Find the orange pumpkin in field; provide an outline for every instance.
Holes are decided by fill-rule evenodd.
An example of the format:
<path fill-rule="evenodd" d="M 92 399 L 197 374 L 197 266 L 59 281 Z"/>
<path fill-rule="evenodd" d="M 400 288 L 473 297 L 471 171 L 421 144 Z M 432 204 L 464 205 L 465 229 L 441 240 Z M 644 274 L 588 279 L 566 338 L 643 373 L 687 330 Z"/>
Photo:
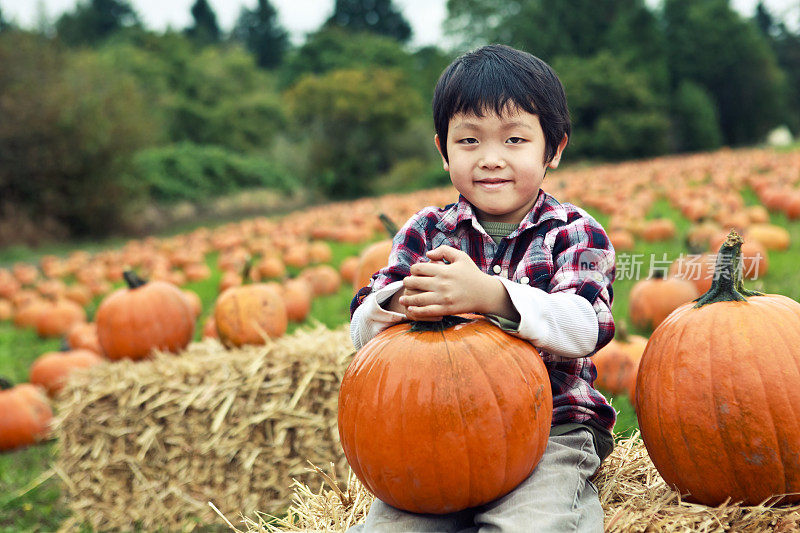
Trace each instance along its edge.
<path fill-rule="evenodd" d="M 490 502 L 506 494 L 529 476 L 544 453 L 548 440 L 552 416 L 552 392 L 547 370 L 532 344 L 505 333 L 484 318 L 472 315 L 463 317 L 446 317 L 443 322 L 401 323 L 383 331 L 358 351 L 345 373 L 339 390 L 338 425 L 343 451 L 355 474 L 373 494 L 391 506 L 417 513 L 448 513 Z"/>
<path fill-rule="evenodd" d="M 37 443 L 47 438 L 49 433 L 49 428 L 53 415 L 49 400 L 41 388 L 29 383 L 24 383 L 14 386 L 5 379 L 0 378 L 0 434 L 0 452 L 12 450 Z"/>
<path fill-rule="evenodd" d="M 288 320 L 294 322 L 303 322 L 307 317 L 311 310 L 313 295 L 313 288 L 306 280 L 298 278 L 286 280 L 283 286 L 283 296 L 287 311 Z"/>
<path fill-rule="evenodd" d="M 183 292 L 177 287 L 167 282 L 159 281 L 146 282 L 131 271 L 123 273 L 128 287 L 118 289 L 103 299 L 97 310 L 96 321 L 99 342 L 105 354 L 111 359 L 129 358 L 136 360 L 146 358 L 156 349 L 175 353 L 185 348 L 191 340 L 194 332 L 195 318 Z"/>
<path fill-rule="evenodd" d="M 284 334 L 288 325 L 287 311 L 283 298 L 278 289 L 268 284 L 258 283 L 229 288 L 218 297 L 214 311 L 214 317 L 220 340 L 224 345 L 238 347 L 246 344 L 251 345 L 266 344 L 266 338 L 277 338 Z"/>
<path fill-rule="evenodd" d="M 218 339 L 219 337 L 217 330 L 216 325 L 213 314 L 210 314 L 206 319 L 203 325 L 202 334 L 203 339 L 209 338 L 213 338 Z"/>
<path fill-rule="evenodd" d="M 10 301 L 0 298 L 0 321 L 5 321 L 11 319 L 13 315 L 13 306 Z"/>
<path fill-rule="evenodd" d="M 95 352 L 83 349 L 78 349 L 60 352 L 47 352 L 38 357 L 32 364 L 30 370 L 30 382 L 43 387 L 52 398 L 61 389 L 71 371 L 78 368 L 87 368 L 102 363 L 105 359 Z"/>
<path fill-rule="evenodd" d="M 353 285 L 355 292 L 363 287 L 368 285 L 373 274 L 387 265 L 392 246 L 392 239 L 398 230 L 394 224 L 390 219 L 381 213 L 381 220 L 390 236 L 390 238 L 372 244 L 362 251 L 359 257 L 359 261 L 353 279 Z"/>
<path fill-rule="evenodd" d="M 70 349 L 87 349 L 99 354 L 104 353 L 100 345 L 97 334 L 97 325 L 93 322 L 89 323 L 85 322 L 81 322 L 76 324 L 68 331 L 66 339 Z"/>
<path fill-rule="evenodd" d="M 594 386 L 615 395 L 624 393 L 633 399 L 633 392 L 640 359 L 649 339 L 636 335 L 627 335 L 624 325 L 620 324 L 617 329 L 617 336 L 591 357 L 597 371 L 597 377 Z"/>
<path fill-rule="evenodd" d="M 663 274 L 656 272 L 652 278 L 638 281 L 631 289 L 629 297 L 629 313 L 631 322 L 638 327 L 646 329 L 654 329 L 676 308 L 698 297 L 698 290 L 692 282 L 678 278 L 663 278 Z"/>
<path fill-rule="evenodd" d="M 314 296 L 335 294 L 341 285 L 341 278 L 337 270 L 329 265 L 318 265 L 310 267 L 301 272 L 300 277 L 308 282 L 312 289 Z"/>
<path fill-rule="evenodd" d="M 82 307 L 76 303 L 65 298 L 61 298 L 54 301 L 46 301 L 36 319 L 36 327 L 38 335 L 43 338 L 52 337 L 63 337 L 75 324 L 86 321 L 86 313 Z"/>
<path fill-rule="evenodd" d="M 341 263 L 339 267 L 339 272 L 342 278 L 346 283 L 351 284 L 354 282 L 355 274 L 358 267 L 359 261 L 359 256 L 351 256 L 344 259 Z"/>

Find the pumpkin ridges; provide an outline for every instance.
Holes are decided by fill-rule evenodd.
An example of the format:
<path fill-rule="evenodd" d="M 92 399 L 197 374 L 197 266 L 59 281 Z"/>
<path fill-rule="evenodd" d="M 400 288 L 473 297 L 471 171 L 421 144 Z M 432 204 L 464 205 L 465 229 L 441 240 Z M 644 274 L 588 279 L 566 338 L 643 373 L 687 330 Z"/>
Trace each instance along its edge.
<path fill-rule="evenodd" d="M 659 353 L 659 359 L 643 365 L 640 383 L 650 390 L 674 390 L 675 398 L 647 402 L 639 396 L 642 435 L 654 461 L 667 482 L 693 492 L 693 498 L 714 506 L 729 496 L 735 499 L 750 499 L 745 503 L 755 505 L 771 494 L 797 491 L 800 486 L 800 464 L 786 476 L 780 474 L 787 464 L 785 458 L 798 443 L 797 421 L 788 416 L 774 429 L 773 420 L 800 400 L 792 387 L 781 388 L 779 383 L 771 381 L 769 386 L 764 386 L 759 359 L 764 357 L 762 348 L 789 331 L 800 330 L 800 308 L 790 299 L 775 295 L 751 297 L 745 302 L 720 302 L 697 309 L 684 308 L 676 312 L 665 324 L 666 333 L 658 330 L 648 347 L 646 357 Z M 769 358 L 781 368 L 798 368 L 785 336 L 769 353 Z M 671 368 L 689 367 L 697 376 L 708 376 L 706 385 L 681 386 L 680 375 L 675 376 L 673 388 Z M 664 414 L 672 414 L 681 424 L 687 448 L 683 453 L 673 443 L 682 441 L 670 433 L 670 418 L 660 419 Z M 670 337 L 681 339 L 681 353 L 691 358 L 686 364 L 671 353 Z M 676 467 L 683 474 L 673 474 L 663 460 L 664 454 L 685 459 Z M 725 352 L 731 359 L 725 361 L 717 359 L 712 367 L 699 367 L 697 361 Z M 662 442 L 653 442 L 652 433 L 654 427 L 666 432 Z M 728 403 L 729 413 L 724 413 L 718 398 L 736 398 Z M 659 375 L 664 384 L 648 384 L 650 375 Z M 708 424 L 709 413 L 719 418 L 718 424 Z M 691 460 L 699 457 L 713 458 L 713 463 Z M 692 400 L 695 390 L 703 390 L 705 395 Z M 739 449 L 732 456 L 725 449 Z M 762 439 L 758 446 L 751 443 L 757 438 Z M 762 461 L 755 467 L 747 461 Z M 697 405 L 697 409 L 686 409 L 686 405 Z M 694 328 L 694 333 L 685 333 L 688 327 Z M 725 314 L 720 314 L 719 306 L 724 306 Z M 787 309 L 792 318 L 786 319 Z M 742 344 L 738 337 L 748 340 Z M 741 411 L 733 411 L 738 404 Z"/>
<path fill-rule="evenodd" d="M 476 484 L 479 480 L 476 475 L 480 475 L 482 465 L 472 452 L 476 448 L 480 449 L 480 442 L 472 442 L 470 437 L 476 437 L 470 433 L 470 429 L 464 417 L 464 400 L 461 393 L 463 384 L 459 365 L 464 361 L 454 362 L 447 340 L 444 335 L 444 331 L 440 331 L 442 338 L 441 344 L 447 356 L 447 373 L 455 378 L 447 381 L 453 386 L 450 394 L 455 394 L 456 400 L 455 405 L 458 409 L 458 416 L 453 418 L 460 424 L 454 434 L 460 436 L 464 443 L 462 448 L 465 452 L 465 458 L 462 463 L 463 469 L 454 468 L 456 474 L 466 478 L 466 482 L 456 482 L 455 486 L 459 489 L 467 488 L 456 494 L 451 495 L 451 498 L 463 501 L 470 501 L 470 497 L 475 498 Z M 442 486 L 435 487 L 439 490 L 439 501 L 436 505 L 444 508 L 446 495 L 442 494 Z M 455 327 L 452 333 L 454 342 L 464 342 L 465 340 Z M 451 446 L 448 459 L 453 459 L 455 455 L 451 450 L 459 450 L 458 446 Z M 474 353 L 467 351 L 476 367 L 480 369 L 480 365 L 475 361 Z M 470 383 L 469 387 L 475 387 L 476 383 Z M 496 407 L 498 402 L 495 395 L 494 402 Z M 435 465 L 441 469 L 446 465 Z"/>
<path fill-rule="evenodd" d="M 451 512 L 481 504 L 511 489 L 528 475 L 540 458 L 529 457 L 537 449 L 544 451 L 549 430 L 549 417 L 546 431 L 539 431 L 539 424 L 526 423 L 552 414 L 552 398 L 546 409 L 542 410 L 545 399 L 541 398 L 539 408 L 534 408 L 521 391 L 510 393 L 505 387 L 528 385 L 522 374 L 516 384 L 508 376 L 517 374 L 519 370 L 515 357 L 501 353 L 525 349 L 527 365 L 541 366 L 534 374 L 547 377 L 543 363 L 530 344 L 504 333 L 481 317 L 471 318 L 469 324 L 460 324 L 447 331 L 410 332 L 408 322 L 393 326 L 362 347 L 345 374 L 340 392 L 339 415 L 342 446 L 355 473 L 374 494 L 390 505 L 416 512 Z M 497 456 L 505 450 L 509 460 L 521 464 L 497 469 Z M 350 383 L 354 374 L 360 374 L 357 402 L 346 397 L 356 394 Z M 408 446 L 403 435 L 415 436 L 414 446 Z M 364 361 L 372 358 L 385 359 L 390 357 L 391 365 L 384 361 Z M 516 442 L 524 442 L 526 449 L 514 449 Z M 506 472 L 517 473 L 519 478 L 514 480 Z M 401 369 L 413 367 L 413 376 Z M 369 364 L 370 373 L 364 375 L 364 365 Z M 372 351 L 378 349 L 385 355 L 379 357 Z M 485 474 L 489 467 L 497 472 L 491 475 Z M 477 339 L 492 343 L 484 347 Z M 543 390 L 545 379 L 537 385 Z"/>

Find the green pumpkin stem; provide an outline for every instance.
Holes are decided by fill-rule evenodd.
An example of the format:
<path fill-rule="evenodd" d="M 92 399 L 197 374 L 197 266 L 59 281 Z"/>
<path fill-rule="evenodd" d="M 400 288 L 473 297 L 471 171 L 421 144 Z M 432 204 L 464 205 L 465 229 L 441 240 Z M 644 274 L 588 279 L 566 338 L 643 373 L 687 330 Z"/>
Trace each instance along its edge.
<path fill-rule="evenodd" d="M 380 213 L 379 217 L 390 238 L 394 238 L 399 230 L 396 224 L 384 213 Z"/>
<path fill-rule="evenodd" d="M 132 270 L 127 270 L 123 272 L 123 277 L 129 289 L 135 289 L 144 285 L 148 282 L 140 277 Z"/>
<path fill-rule="evenodd" d="M 414 332 L 437 331 L 442 331 L 463 323 L 470 322 L 470 319 L 455 315 L 446 315 L 439 321 L 413 321 L 410 330 Z"/>
<path fill-rule="evenodd" d="M 14 384 L 9 380 L 3 377 L 0 377 L 0 390 L 8 390 L 14 387 Z"/>
<path fill-rule="evenodd" d="M 741 268 L 741 250 L 743 239 L 735 230 L 731 230 L 727 238 L 720 248 L 715 265 L 714 278 L 710 289 L 704 294 L 695 300 L 695 308 L 699 308 L 705 305 L 719 302 L 732 301 L 746 301 L 746 297 L 763 295 L 761 292 L 744 289 Z"/>

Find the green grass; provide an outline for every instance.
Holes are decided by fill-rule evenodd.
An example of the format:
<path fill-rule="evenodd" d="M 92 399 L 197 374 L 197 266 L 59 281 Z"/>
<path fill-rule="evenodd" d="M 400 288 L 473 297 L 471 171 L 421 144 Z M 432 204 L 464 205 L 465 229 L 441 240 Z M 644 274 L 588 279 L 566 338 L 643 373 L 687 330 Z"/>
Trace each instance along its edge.
<path fill-rule="evenodd" d="M 0 455 L 0 533 L 26 531 L 53 531 L 69 514 L 61 498 L 61 486 L 56 477 L 44 478 L 53 459 L 54 443 L 47 444 Z M 690 224 L 663 199 L 653 205 L 647 218 L 668 217 L 677 222 L 678 234 L 671 240 L 657 243 L 637 242 L 634 250 L 624 254 L 642 258 L 639 276 L 631 275 L 630 270 L 614 282 L 614 301 L 612 310 L 617 322 L 626 321 L 632 333 L 648 335 L 652 332 L 630 327 L 628 294 L 635 283 L 647 276 L 651 263 L 661 266 L 674 259 L 684 250 L 684 238 Z M 27 381 L 29 364 L 42 352 L 59 349 L 60 340 L 40 340 L 32 330 L 16 330 L 10 322 L 0 323 L 0 374 L 16 382 Z M 770 271 L 757 281 L 747 283 L 748 287 L 789 296 L 800 301 L 800 269 L 796 267 L 797 256 L 796 249 L 800 240 L 800 222 L 791 222 L 781 215 L 772 215 L 772 221 L 789 229 L 794 245 L 786 252 L 770 252 Z M 303 325 L 291 324 L 289 333 L 300 327 L 320 323 L 332 328 L 349 321 L 349 305 L 353 292 L 351 286 L 344 284 L 337 294 L 314 300 L 310 317 Z M 46 254 L 65 255 L 73 249 L 95 251 L 123 245 L 122 241 L 110 241 L 89 247 L 84 243 L 65 243 L 32 250 L 19 248 L 0 250 L 0 266 L 15 261 L 34 261 Z M 198 324 L 202 324 L 212 309 L 221 275 L 216 266 L 218 254 L 209 254 L 207 261 L 213 272 L 209 279 L 185 285 L 200 295 L 204 311 Z M 612 404 L 619 414 L 615 430 L 617 438 L 627 435 L 637 427 L 636 417 L 628 398 L 623 395 L 612 398 Z M 330 243 L 333 253 L 332 265 L 337 267 L 344 258 L 358 253 L 362 245 Z M 742 194 L 747 204 L 758 203 L 754 193 L 746 190 Z M 89 317 L 93 316 L 99 298 L 88 307 Z M 607 217 L 594 213 L 601 223 L 607 223 Z M 297 275 L 297 269 L 290 269 L 290 275 Z M 195 337 L 200 338 L 200 326 Z M 209 531 L 217 528 L 202 528 Z"/>

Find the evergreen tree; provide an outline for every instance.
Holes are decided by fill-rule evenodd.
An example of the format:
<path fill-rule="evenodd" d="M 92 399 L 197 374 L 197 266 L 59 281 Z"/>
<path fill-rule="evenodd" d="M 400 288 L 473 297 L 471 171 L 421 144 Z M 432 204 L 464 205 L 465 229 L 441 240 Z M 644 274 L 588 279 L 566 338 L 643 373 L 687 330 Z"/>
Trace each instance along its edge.
<path fill-rule="evenodd" d="M 216 14 L 206 0 L 196 0 L 191 9 L 191 13 L 195 24 L 186 30 L 187 35 L 200 45 L 205 45 L 219 42 L 221 33 L 218 24 Z"/>
<path fill-rule="evenodd" d="M 4 30 L 8 29 L 9 25 L 5 20 L 3 16 L 1 6 L 0 9 L 0 32 L 4 31 Z"/>
<path fill-rule="evenodd" d="M 325 26 L 338 26 L 354 32 L 368 31 L 391 37 L 404 43 L 410 39 L 412 32 L 410 25 L 403 16 L 394 6 L 392 0 L 336 0 L 334 14 L 326 21 Z"/>
<path fill-rule="evenodd" d="M 790 30 L 784 21 L 777 22 L 763 3 L 759 1 L 754 20 L 763 35 L 770 44 L 776 56 L 778 64 L 787 77 L 787 103 L 789 107 L 789 115 L 785 117 L 784 122 L 790 126 L 796 133 L 800 131 L 800 92 L 795 89 L 800 86 L 800 33 L 795 33 Z"/>
<path fill-rule="evenodd" d="M 775 55 L 768 42 L 752 21 L 744 19 L 730 7 L 728 0 L 665 0 L 663 9 L 667 35 L 667 52 L 672 85 L 675 89 L 684 80 L 691 81 L 706 89 L 717 104 L 724 143 L 736 145 L 760 141 L 771 128 L 781 123 L 786 111 L 786 97 L 785 76 L 778 66 Z"/>
<path fill-rule="evenodd" d="M 763 1 L 759 1 L 756 8 L 756 13 L 754 17 L 756 24 L 763 34 L 768 37 L 771 36 L 774 29 L 774 21 L 772 16 L 768 11 Z"/>
<path fill-rule="evenodd" d="M 258 0 L 258 4 L 254 11 L 243 7 L 233 31 L 233 38 L 243 43 L 256 57 L 258 65 L 263 68 L 272 68 L 278 66 L 282 61 L 285 53 L 289 46 L 288 32 L 278 23 L 276 10 L 268 0 Z"/>
<path fill-rule="evenodd" d="M 111 35 L 125 28 L 135 27 L 141 25 L 138 15 L 127 0 L 90 0 L 87 2 L 78 4 L 73 12 L 63 14 L 57 21 L 55 26 L 58 37 L 69 45 L 93 45 L 105 39 Z"/>

